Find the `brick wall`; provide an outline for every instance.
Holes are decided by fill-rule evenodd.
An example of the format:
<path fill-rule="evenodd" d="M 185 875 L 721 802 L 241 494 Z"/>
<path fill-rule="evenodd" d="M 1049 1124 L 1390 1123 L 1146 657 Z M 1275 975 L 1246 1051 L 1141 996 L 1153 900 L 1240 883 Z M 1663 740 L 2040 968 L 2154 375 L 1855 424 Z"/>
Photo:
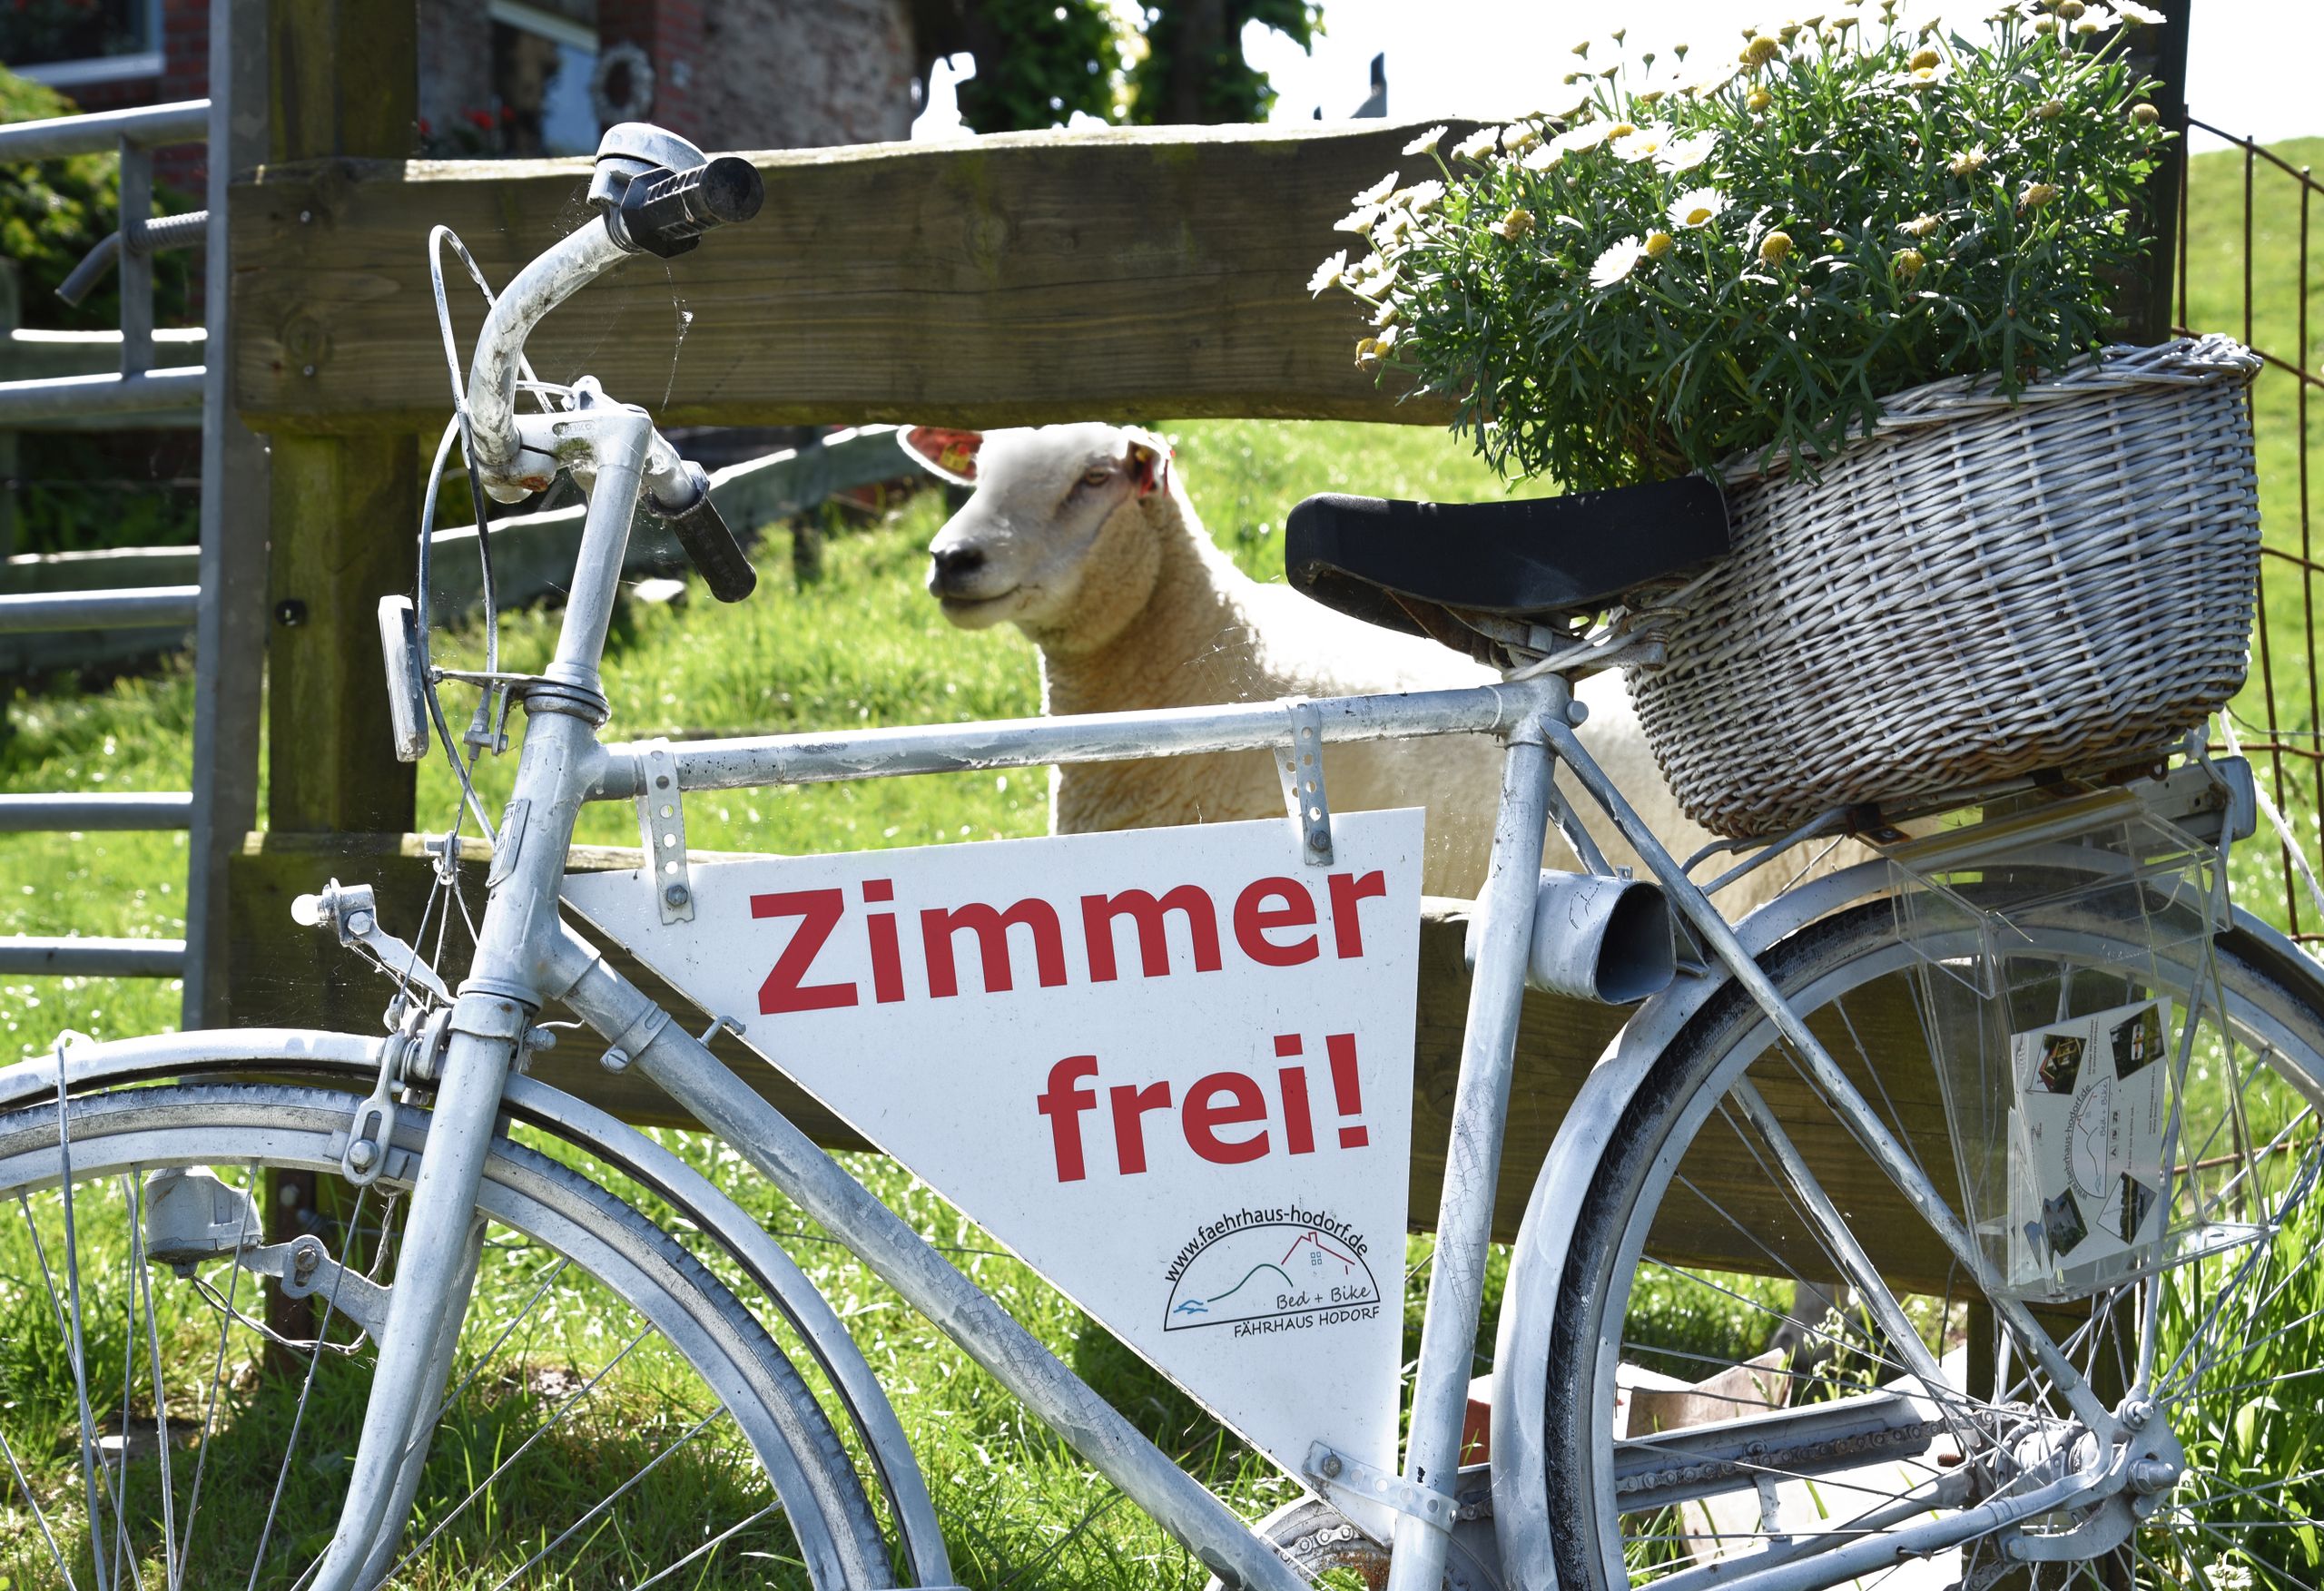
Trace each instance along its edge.
<path fill-rule="evenodd" d="M 599 0 L 598 28 L 603 43 L 631 42 L 647 51 L 656 81 L 651 119 L 713 150 L 821 146 L 903 138 L 910 129 L 913 34 L 906 0 Z"/>

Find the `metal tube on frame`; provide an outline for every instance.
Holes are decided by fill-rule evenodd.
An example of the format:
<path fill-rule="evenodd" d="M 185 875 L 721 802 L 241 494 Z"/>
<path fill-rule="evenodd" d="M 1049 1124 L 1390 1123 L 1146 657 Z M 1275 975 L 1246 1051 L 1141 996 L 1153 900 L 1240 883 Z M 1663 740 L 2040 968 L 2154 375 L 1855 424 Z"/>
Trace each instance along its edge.
<path fill-rule="evenodd" d="M 1514 1045 L 1525 988 L 1553 764 L 1542 733 L 1549 720 L 1561 720 L 1571 698 L 1564 680 L 1548 675 L 1533 688 L 1534 711 L 1509 739 L 1491 867 L 1479 903 L 1482 926 L 1471 989 L 1405 1454 L 1403 1478 L 1415 1487 L 1448 1493 L 1457 1473 L 1497 1187 L 1502 1133 L 1514 1065 Z M 1439 1591 L 1444 1576 L 1450 1530 L 1413 1513 L 1396 1518 L 1389 1591 Z"/>
<path fill-rule="evenodd" d="M 1265 749 L 1287 743 L 1293 732 L 1290 704 L 1270 702 L 1149 711 L 686 742 L 673 748 L 681 791 L 721 789 Z M 1522 721 L 1534 698 L 1527 687 L 1495 685 L 1385 696 L 1320 699 L 1300 704 L 1315 714 L 1326 743 L 1460 733 L 1500 733 Z M 589 799 L 623 800 L 637 794 L 635 760 L 642 748 L 617 743 L 604 748 Z"/>

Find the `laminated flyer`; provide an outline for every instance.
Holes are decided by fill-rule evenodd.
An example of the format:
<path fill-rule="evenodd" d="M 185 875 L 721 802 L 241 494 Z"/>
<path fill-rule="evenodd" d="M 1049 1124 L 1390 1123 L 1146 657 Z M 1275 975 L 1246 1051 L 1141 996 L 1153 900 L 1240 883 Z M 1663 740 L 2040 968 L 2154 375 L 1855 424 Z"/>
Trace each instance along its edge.
<path fill-rule="evenodd" d="M 2088 1291 L 2140 1267 L 2160 1244 L 2165 1218 L 2162 1156 L 2171 1093 L 2167 1052 L 2171 1014 L 2169 1001 L 2143 1001 L 2011 1036 L 2014 1102 L 2010 1119 L 2010 1233 L 2008 1279 L 2011 1286 L 2048 1292 Z"/>

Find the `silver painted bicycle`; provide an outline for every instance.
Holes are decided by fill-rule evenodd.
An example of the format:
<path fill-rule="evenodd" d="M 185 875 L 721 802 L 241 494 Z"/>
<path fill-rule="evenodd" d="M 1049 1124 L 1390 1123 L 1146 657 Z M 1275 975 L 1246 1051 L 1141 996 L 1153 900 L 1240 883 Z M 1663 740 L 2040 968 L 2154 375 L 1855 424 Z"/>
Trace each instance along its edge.
<path fill-rule="evenodd" d="M 1228 1586 L 1819 1587 L 1843 1585 L 2314 1587 L 2324 1576 L 2318 1110 L 2324 1103 L 2324 979 L 2301 950 L 2226 900 L 2227 852 L 2253 826 L 2249 771 L 2192 742 L 2126 778 L 2022 783 L 1881 818 L 1886 859 L 1815 879 L 1731 926 L 1581 748 L 1571 681 L 1641 657 L 1651 629 L 1598 619 L 1717 553 L 1718 496 L 1699 482 L 1618 495 L 1642 531 L 1600 543 L 1558 600 L 1438 604 L 1507 666 L 1503 683 L 1431 694 L 680 744 L 606 744 L 599 664 L 635 510 L 663 516 L 720 599 L 747 595 L 753 570 L 711 506 L 704 473 L 592 380 L 538 381 L 523 358 L 528 330 L 596 277 L 756 211 L 756 174 L 650 128 L 609 132 L 590 192 L 596 211 L 494 299 L 435 460 L 509 503 L 569 476 L 590 502 L 554 660 L 537 675 L 436 665 L 425 597 L 382 606 L 403 751 L 444 744 L 493 857 L 469 975 L 451 989 L 353 884 L 302 899 L 300 915 L 393 979 L 385 1034 L 248 1030 L 85 1044 L 0 1071 L 0 1183 L 17 1211 L 0 1244 L 0 1586 L 314 1587 L 497 1585 L 954 1585 L 942 1523 L 872 1365 L 781 1241 L 665 1144 L 526 1075 L 560 1004 L 949 1338 Z M 1334 843 L 1315 759 L 1334 741 L 1486 733 L 1507 747 L 1492 870 L 1471 930 L 1472 986 L 1418 1362 L 1379 1393 L 1402 1456 L 1315 1442 L 1288 1458 L 1302 1499 L 1253 1522 L 1207 1491 L 899 1216 L 618 974 L 559 905 L 575 814 L 585 801 L 636 801 L 654 857 L 647 910 L 675 932 L 710 887 L 682 869 L 684 792 L 1230 750 L 1278 753 L 1290 800 L 1285 869 Z M 1510 1258 L 1488 1392 L 1473 1384 L 1516 1030 L 1528 984 L 1637 1005 L 1564 1121 Z M 1319 594 L 1407 614 L 1434 600 L 1345 521 L 1311 516 Z M 1552 776 L 1560 769 L 1648 863 L 1656 884 L 1542 872 L 1546 826 L 1602 862 Z M 1311 948 L 1292 894 L 1259 895 L 1241 943 L 1259 959 Z M 1067 1073 L 1028 1130 L 1086 1122 L 1144 1123 L 1138 1090 L 1101 1108 Z M 513 800 L 494 822 L 467 771 L 505 746 L 508 707 L 524 713 Z M 1256 1121 L 1226 1085 L 1186 1137 L 1232 1161 Z M 1321 1089 L 1289 1082 L 1274 1130 L 1298 1154 L 1325 1140 Z M 272 1172 L 314 1174 L 326 1192 L 290 1236 L 261 1206 Z M 1310 1222 L 1281 1263 L 1355 1263 Z M 1709 889 L 1812 845 L 1828 825 L 1735 861 Z M 478 692 L 477 731 L 456 737 L 442 695 Z M 1326 1319 L 1325 1306 L 1278 1291 L 1274 1316 Z M 1490 1402 L 1490 1443 L 1463 1439 L 1471 1399 Z M 466 909 L 448 865 L 430 917 Z M 569 1441 L 571 1410 L 595 1401 L 591 1442 Z M 1216 1315 L 1232 1289 L 1173 1301 Z M 1491 549 L 1493 505 L 1464 532 Z"/>

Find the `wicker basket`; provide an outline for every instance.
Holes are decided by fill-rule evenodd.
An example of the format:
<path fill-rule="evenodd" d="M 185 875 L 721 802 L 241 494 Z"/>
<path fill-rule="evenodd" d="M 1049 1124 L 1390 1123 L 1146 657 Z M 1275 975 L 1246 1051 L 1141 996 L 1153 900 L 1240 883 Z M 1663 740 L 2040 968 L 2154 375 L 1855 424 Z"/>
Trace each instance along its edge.
<path fill-rule="evenodd" d="M 2261 361 L 2230 339 L 2213 337 L 2117 350 L 2005 399 L 1961 378 L 1915 388 L 1887 404 L 1878 427 L 1811 480 L 1734 469 L 1728 479 L 1736 549 L 1676 604 L 1665 665 L 1631 671 L 1630 687 L 1650 744 L 1688 813 L 1709 829 L 1734 837 L 1781 834 L 1836 806 L 1936 796 L 2044 770 L 2095 770 L 2162 748 L 2230 697 L 2244 679 L 2260 535 L 2247 385 Z"/>

